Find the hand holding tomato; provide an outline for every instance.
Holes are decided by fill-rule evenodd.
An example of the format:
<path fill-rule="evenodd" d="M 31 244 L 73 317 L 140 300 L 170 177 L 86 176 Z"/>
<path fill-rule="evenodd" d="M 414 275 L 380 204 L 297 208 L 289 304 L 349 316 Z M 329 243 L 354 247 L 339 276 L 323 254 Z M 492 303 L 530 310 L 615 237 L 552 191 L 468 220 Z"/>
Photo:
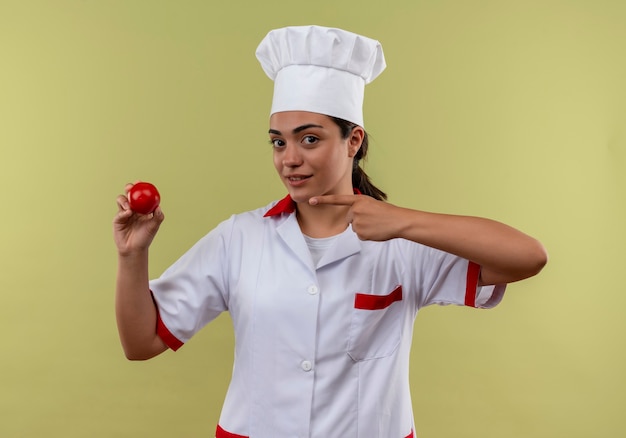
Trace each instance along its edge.
<path fill-rule="evenodd" d="M 117 199 L 118 211 L 113 221 L 114 231 L 114 239 L 120 254 L 128 255 L 140 251 L 146 250 L 150 245 L 164 219 L 163 213 L 160 207 L 160 194 L 154 185 L 146 182 L 138 182 L 134 184 L 128 184 L 125 189 L 125 195 L 119 195 Z"/>

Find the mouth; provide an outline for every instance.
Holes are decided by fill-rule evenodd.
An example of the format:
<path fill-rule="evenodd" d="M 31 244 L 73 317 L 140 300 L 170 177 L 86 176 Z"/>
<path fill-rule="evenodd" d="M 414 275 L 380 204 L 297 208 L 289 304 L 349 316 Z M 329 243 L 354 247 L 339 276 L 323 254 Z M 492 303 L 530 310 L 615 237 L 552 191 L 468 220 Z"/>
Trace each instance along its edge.
<path fill-rule="evenodd" d="M 297 186 L 304 183 L 307 180 L 312 176 L 308 175 L 310 176 L 304 175 L 292 175 L 290 176 L 286 176 L 285 178 L 291 186 Z"/>

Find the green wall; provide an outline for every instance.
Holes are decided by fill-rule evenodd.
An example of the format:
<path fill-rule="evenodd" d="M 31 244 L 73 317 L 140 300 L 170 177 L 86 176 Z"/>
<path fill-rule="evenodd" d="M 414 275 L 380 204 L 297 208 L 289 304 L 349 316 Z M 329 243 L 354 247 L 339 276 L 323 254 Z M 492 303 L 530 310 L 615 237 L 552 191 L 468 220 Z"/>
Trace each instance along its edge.
<path fill-rule="evenodd" d="M 0 1 L 0 184 L 3 190 L 0 235 L 0 437 L 211 437 L 230 375 L 233 335 L 225 314 L 180 350 L 143 363 L 126 362 L 118 342 L 113 309 L 116 252 L 110 235 L 116 196 L 127 182 L 139 179 L 155 182 L 161 191 L 166 220 L 152 249 L 151 268 L 154 277 L 211 228 L 231 214 L 263 205 L 285 194 L 274 172 L 266 133 L 272 85 L 254 58 L 255 47 L 268 30 L 286 25 L 315 24 L 343 27 L 381 40 L 390 67 L 366 91 L 366 125 L 373 138 L 367 170 L 395 203 L 423 210 L 485 216 L 511 224 L 541 239 L 552 259 L 540 276 L 511 286 L 501 306 L 489 312 L 450 307 L 425 309 L 417 319 L 411 376 L 418 435 L 423 438 L 480 437 L 614 437 L 626 435 L 626 383 L 624 255 L 626 244 L 626 1 L 479 1 L 258 1 L 240 2 L 186 1 Z"/>

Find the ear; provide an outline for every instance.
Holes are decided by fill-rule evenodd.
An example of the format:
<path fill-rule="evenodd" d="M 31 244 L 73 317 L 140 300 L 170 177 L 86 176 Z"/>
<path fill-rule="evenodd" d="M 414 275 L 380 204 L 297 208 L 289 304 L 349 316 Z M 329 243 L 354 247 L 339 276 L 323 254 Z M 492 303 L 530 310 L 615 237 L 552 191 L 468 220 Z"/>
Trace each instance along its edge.
<path fill-rule="evenodd" d="M 363 128 L 357 125 L 353 128 L 351 133 L 348 139 L 348 149 L 349 157 L 352 158 L 356 155 L 360 148 L 362 144 L 363 140 L 365 136 L 365 132 Z"/>

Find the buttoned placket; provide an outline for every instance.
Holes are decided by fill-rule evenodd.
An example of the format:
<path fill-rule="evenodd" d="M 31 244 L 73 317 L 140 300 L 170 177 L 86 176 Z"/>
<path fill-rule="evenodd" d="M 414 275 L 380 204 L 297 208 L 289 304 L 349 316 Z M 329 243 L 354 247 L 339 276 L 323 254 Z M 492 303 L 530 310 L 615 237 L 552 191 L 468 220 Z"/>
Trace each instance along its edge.
<path fill-rule="evenodd" d="M 294 214 L 275 227 L 279 241 L 272 245 L 273 250 L 280 252 L 267 260 L 268 265 L 261 266 L 260 279 L 260 290 L 272 289 L 271 301 L 264 304 L 263 311 L 256 310 L 254 317 L 258 323 L 254 330 L 255 340 L 252 345 L 255 351 L 255 362 L 258 366 L 252 370 L 251 380 L 253 389 L 251 411 L 251 430 L 256 431 L 259 437 L 272 436 L 278 430 L 291 436 L 309 437 L 310 433 L 310 422 L 315 376 L 315 360 L 320 289 L 317 283 L 316 274 L 309 251 Z M 279 265 L 271 260 L 286 260 Z"/>
<path fill-rule="evenodd" d="M 310 433 L 310 423 L 315 380 L 315 363 L 318 345 L 318 330 L 321 289 L 308 247 L 297 222 L 294 213 L 275 228 L 282 243 L 282 251 L 288 251 L 282 256 L 288 259 L 284 266 L 275 266 L 262 268 L 265 282 L 272 280 L 266 276 L 280 272 L 281 283 L 276 286 L 285 289 L 285 299 L 292 303 L 285 316 L 275 314 L 273 316 L 258 315 L 254 317 L 267 321 L 256 329 L 254 346 L 260 370 L 253 370 L 252 380 L 256 389 L 253 396 L 263 398 L 273 393 L 281 405 L 287 400 L 291 400 L 280 412 L 281 420 L 272 420 L 268 418 L 268 411 L 275 408 L 264 403 L 252 404 L 252 429 L 260 431 L 259 437 L 269 432 L 272 421 L 279 421 L 288 423 L 287 429 L 296 436 L 308 437 Z M 360 251 L 360 242 L 353 232 L 343 233 L 320 261 L 318 269 L 326 265 Z M 279 337 L 283 340 L 278 347 L 278 340 L 273 341 L 268 339 L 269 333 L 264 333 L 263 327 L 271 323 L 278 324 L 282 327 Z M 268 362 L 280 361 L 279 369 L 282 374 L 277 376 L 278 382 L 282 380 L 290 382 L 285 385 L 267 379 L 266 373 L 276 373 L 280 371 L 270 369 Z M 283 277 L 291 278 L 293 288 L 285 286 Z M 289 355 L 278 354 L 289 351 Z M 271 388 L 272 384 L 281 386 Z"/>

